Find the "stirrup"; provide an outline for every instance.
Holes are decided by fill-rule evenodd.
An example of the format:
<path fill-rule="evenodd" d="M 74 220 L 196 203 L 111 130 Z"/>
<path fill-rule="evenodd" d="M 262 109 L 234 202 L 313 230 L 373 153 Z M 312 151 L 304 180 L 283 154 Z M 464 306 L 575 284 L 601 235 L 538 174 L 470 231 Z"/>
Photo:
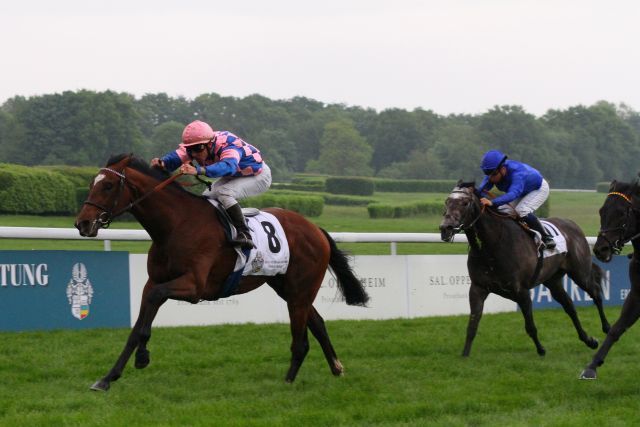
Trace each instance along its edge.
<path fill-rule="evenodd" d="M 244 232 L 238 232 L 236 238 L 232 240 L 231 239 L 231 243 L 235 245 L 239 245 L 244 249 L 251 249 L 256 248 L 255 244 L 254 243 L 249 234 L 249 233 L 242 231 Z"/>

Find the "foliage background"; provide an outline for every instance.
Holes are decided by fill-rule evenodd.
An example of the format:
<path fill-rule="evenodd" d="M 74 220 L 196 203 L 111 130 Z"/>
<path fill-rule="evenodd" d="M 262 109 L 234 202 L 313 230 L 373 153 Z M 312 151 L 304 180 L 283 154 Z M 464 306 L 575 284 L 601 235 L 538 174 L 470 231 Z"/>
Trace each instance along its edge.
<path fill-rule="evenodd" d="M 319 172 L 334 175 L 369 176 L 400 179 L 480 179 L 478 166 L 482 153 L 491 148 L 501 149 L 512 158 L 530 163 L 542 172 L 554 188 L 595 188 L 596 182 L 614 179 L 628 180 L 637 173 L 636 159 L 640 156 L 640 114 L 626 106 L 602 101 L 590 106 L 577 105 L 563 110 L 550 110 L 539 118 L 514 105 L 497 106 L 479 115 L 440 115 L 433 111 L 392 109 L 382 111 L 338 104 L 326 104 L 304 97 L 276 101 L 256 94 L 242 98 L 224 97 L 214 93 L 202 94 L 194 99 L 172 98 L 163 93 L 148 94 L 138 99 L 128 93 L 98 92 L 83 90 L 29 97 L 15 96 L 0 106 L 0 162 L 39 165 L 103 166 L 111 154 L 133 152 L 147 159 L 161 155 L 177 147 L 184 124 L 196 119 L 205 120 L 218 129 L 231 131 L 259 148 L 272 169 L 276 181 L 286 181 L 299 172 Z"/>

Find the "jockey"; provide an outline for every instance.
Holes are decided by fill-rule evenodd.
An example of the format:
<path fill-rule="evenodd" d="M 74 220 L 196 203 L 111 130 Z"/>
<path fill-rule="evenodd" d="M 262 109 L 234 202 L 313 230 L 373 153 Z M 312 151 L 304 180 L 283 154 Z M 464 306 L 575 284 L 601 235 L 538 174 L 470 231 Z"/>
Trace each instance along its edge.
<path fill-rule="evenodd" d="M 211 178 L 220 178 L 213 185 L 211 191 L 205 190 L 204 195 L 209 198 L 215 198 L 223 205 L 238 233 L 233 243 L 246 248 L 254 247 L 243 213 L 237 199 L 258 195 L 266 191 L 271 185 L 271 170 L 264 162 L 258 149 L 228 131 L 214 131 L 208 123 L 197 120 L 186 125 L 182 134 L 182 142 L 177 149 L 160 158 L 151 159 L 151 166 L 164 168 L 172 172 L 179 168 L 184 174 L 205 176 Z M 198 162 L 194 167 L 192 161 Z"/>
<path fill-rule="evenodd" d="M 534 213 L 547 199 L 549 195 L 549 186 L 538 170 L 526 164 L 512 160 L 507 160 L 507 156 L 497 150 L 490 150 L 483 156 L 481 168 L 485 176 L 477 191 L 482 205 L 499 207 L 511 203 L 518 217 L 522 220 L 533 230 L 538 231 L 541 235 L 544 246 L 549 249 L 553 249 L 555 245 L 553 238 L 547 233 Z M 494 185 L 505 194 L 490 200 L 484 196 Z"/>

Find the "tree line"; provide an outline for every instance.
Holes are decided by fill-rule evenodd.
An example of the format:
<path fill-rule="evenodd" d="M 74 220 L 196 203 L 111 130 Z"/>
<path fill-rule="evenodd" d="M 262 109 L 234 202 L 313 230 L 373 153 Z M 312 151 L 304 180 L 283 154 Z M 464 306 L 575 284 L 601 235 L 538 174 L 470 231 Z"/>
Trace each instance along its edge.
<path fill-rule="evenodd" d="M 477 179 L 481 177 L 479 165 L 482 154 L 489 149 L 500 149 L 514 159 L 524 161 L 539 169 L 555 188 L 594 188 L 597 182 L 615 178 L 628 180 L 640 169 L 636 159 L 640 158 L 640 114 L 627 106 L 601 101 L 589 106 L 578 105 L 562 110 L 551 109 L 539 118 L 514 105 L 496 106 L 483 114 L 471 115 L 440 115 L 433 111 L 393 109 L 381 111 L 340 104 L 327 104 L 303 97 L 274 101 L 261 95 L 251 95 L 243 98 L 225 97 L 212 93 L 201 95 L 192 100 L 160 93 L 135 97 L 127 93 L 83 91 L 28 97 L 15 96 L 0 106 L 0 162 L 29 165 L 55 165 L 102 166 L 113 153 L 132 152 L 146 159 L 162 155 L 176 147 L 185 124 L 196 119 L 205 120 L 216 129 L 229 130 L 259 148 L 274 172 L 275 179 L 285 182 L 293 173 L 306 172 L 348 176 L 369 176 L 406 179 Z"/>

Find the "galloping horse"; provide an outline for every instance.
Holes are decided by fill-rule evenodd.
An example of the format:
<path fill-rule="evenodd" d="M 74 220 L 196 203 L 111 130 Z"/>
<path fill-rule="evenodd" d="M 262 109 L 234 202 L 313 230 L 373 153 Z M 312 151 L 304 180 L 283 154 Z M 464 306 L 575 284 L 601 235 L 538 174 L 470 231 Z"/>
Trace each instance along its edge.
<path fill-rule="evenodd" d="M 215 300 L 222 296 L 224 282 L 233 270 L 237 255 L 225 236 L 225 232 L 213 206 L 205 199 L 187 192 L 176 183 L 169 183 L 168 173 L 150 168 L 142 159 L 122 154 L 110 159 L 91 184 L 89 195 L 77 217 L 75 225 L 82 236 L 95 237 L 100 227 L 107 227 L 113 217 L 125 211 L 130 211 L 150 235 L 153 242 L 149 251 L 147 266 L 149 278 L 144 288 L 139 315 L 122 352 L 110 372 L 91 387 L 95 390 L 108 390 L 111 382 L 118 379 L 135 349 L 135 368 L 144 368 L 151 362 L 147 346 L 151 333 L 151 325 L 161 305 L 168 299 L 180 300 L 196 303 L 202 300 Z M 266 282 L 287 303 L 292 337 L 290 366 L 285 378 L 288 383 L 293 381 L 309 349 L 307 327 L 320 343 L 332 373 L 337 376 L 343 374 L 343 368 L 334 351 L 322 318 L 312 305 L 328 267 L 332 269 L 348 305 L 365 305 L 368 297 L 360 282 L 355 276 L 344 253 L 340 251 L 328 233 L 294 212 L 276 208 L 264 209 L 277 218 L 285 231 L 290 250 L 290 258 L 287 273 L 274 276 L 247 276 L 242 278 L 234 294 L 246 293 L 257 288 Z"/>
<path fill-rule="evenodd" d="M 588 293 L 598 308 L 603 330 L 608 332 L 609 326 L 602 307 L 602 291 L 600 281 L 603 272 L 598 266 L 592 263 L 588 244 L 585 236 L 576 224 L 569 220 L 557 218 L 548 219 L 563 233 L 567 243 L 567 252 L 544 258 L 542 265 L 538 265 L 538 250 L 533 240 L 523 228 L 509 216 L 490 209 L 482 209 L 473 184 L 459 182 L 447 198 L 444 217 L 440 227 L 442 240 L 451 241 L 456 233 L 462 231 L 466 233 L 470 246 L 467 265 L 471 281 L 469 293 L 470 313 L 463 356 L 468 356 L 482 315 L 484 302 L 489 293 L 494 293 L 518 303 L 524 317 L 526 331 L 533 341 L 540 356 L 546 353 L 538 338 L 532 312 L 532 304 L 529 290 L 542 282 L 551 292 L 554 299 L 559 302 L 572 320 L 581 341 L 591 348 L 597 348 L 598 342 L 583 330 L 572 302 L 562 285 L 563 276 L 567 274 L 577 285 Z"/>
<path fill-rule="evenodd" d="M 640 316 L 640 242 L 638 238 L 640 234 L 640 186 L 637 181 L 631 184 L 613 180 L 610 186 L 608 195 L 600 211 L 601 227 L 593 251 L 596 257 L 603 262 L 610 262 L 614 253 L 619 253 L 626 242 L 631 242 L 633 246 L 633 253 L 629 267 L 629 273 L 631 288 L 623 304 L 619 318 L 610 329 L 602 345 L 593 358 L 591 362 L 583 371 L 580 376 L 581 379 L 596 379 L 597 375 L 596 369 L 604 363 L 604 359 L 615 342 L 620 338 L 623 333 L 635 323 Z"/>

